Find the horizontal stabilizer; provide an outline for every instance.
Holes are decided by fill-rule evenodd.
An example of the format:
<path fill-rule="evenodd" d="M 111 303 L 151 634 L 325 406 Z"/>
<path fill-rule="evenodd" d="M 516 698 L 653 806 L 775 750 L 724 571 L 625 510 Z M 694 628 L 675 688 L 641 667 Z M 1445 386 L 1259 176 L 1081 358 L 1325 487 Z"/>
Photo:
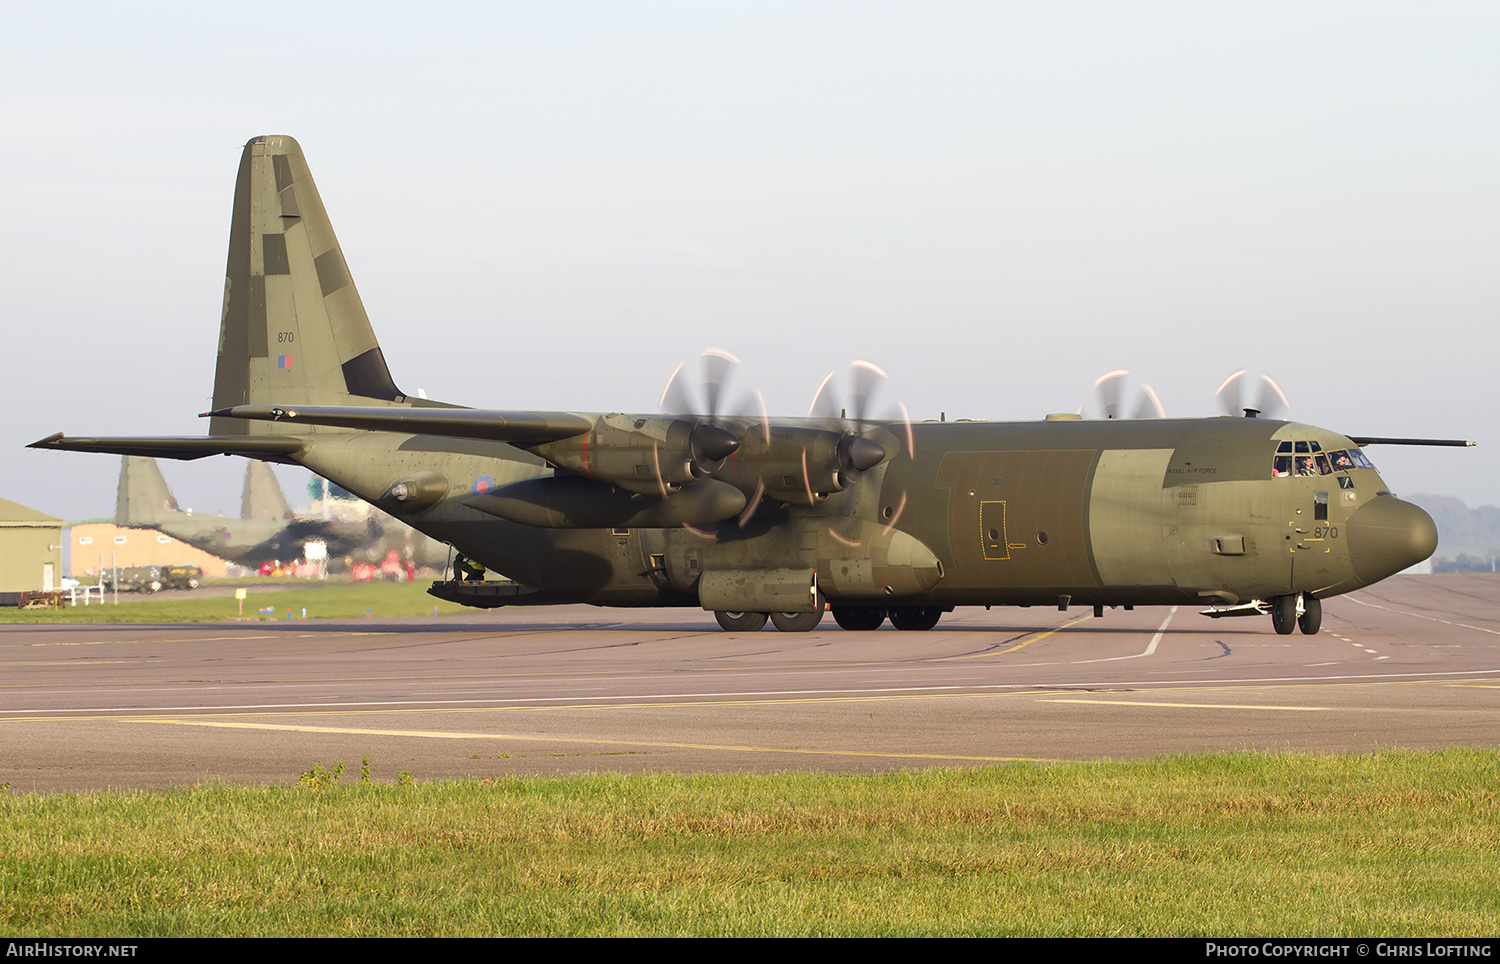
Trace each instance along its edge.
<path fill-rule="evenodd" d="M 497 441 L 527 445 L 563 439 L 589 432 L 595 426 L 592 419 L 570 413 L 503 411 L 448 408 L 389 408 L 354 406 L 307 406 L 241 405 L 204 414 L 217 418 L 223 417 L 410 434 Z"/>
<path fill-rule="evenodd" d="M 211 455 L 236 455 L 269 461 L 290 462 L 289 457 L 303 448 L 304 440 L 294 436 L 201 436 L 179 437 L 68 437 L 58 433 L 30 444 L 29 448 L 90 452 L 186 460 L 192 460 Z"/>

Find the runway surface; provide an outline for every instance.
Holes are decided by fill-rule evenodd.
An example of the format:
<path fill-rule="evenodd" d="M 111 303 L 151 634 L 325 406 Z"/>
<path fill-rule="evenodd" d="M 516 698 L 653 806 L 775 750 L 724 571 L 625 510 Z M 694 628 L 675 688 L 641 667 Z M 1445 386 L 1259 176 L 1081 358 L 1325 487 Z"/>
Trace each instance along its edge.
<path fill-rule="evenodd" d="M 1187 751 L 1290 748 L 1342 752 L 1394 747 L 1493 746 L 1500 742 L 1500 576 L 1402 576 L 1327 603 L 1321 635 L 1276 636 L 1267 617 L 1211 620 L 1188 608 L 1059 612 L 1045 609 L 959 609 L 930 632 L 845 632 L 829 618 L 813 633 L 723 633 L 703 611 L 535 608 L 403 621 L 295 621 L 169 625 L 0 626 L 0 781 L 17 791 L 155 788 L 209 781 L 290 784 L 315 764 L 345 763 L 351 781 L 366 756 L 374 779 L 391 781 L 404 769 L 417 779 L 592 772 L 860 772 L 1015 761 L 1145 757 Z"/>

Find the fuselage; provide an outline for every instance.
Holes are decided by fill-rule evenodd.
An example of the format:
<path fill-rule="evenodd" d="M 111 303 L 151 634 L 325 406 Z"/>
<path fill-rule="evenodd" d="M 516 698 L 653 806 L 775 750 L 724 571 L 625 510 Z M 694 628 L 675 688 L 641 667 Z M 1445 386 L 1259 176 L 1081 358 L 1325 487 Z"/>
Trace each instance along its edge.
<path fill-rule="evenodd" d="M 516 524 L 467 507 L 464 500 L 510 483 L 553 474 L 543 460 L 503 443 L 381 433 L 319 434 L 297 460 L 484 565 L 538 591 L 534 601 L 573 601 L 626 606 L 696 605 L 705 573 L 813 570 L 823 595 L 835 604 L 909 606 L 1231 604 L 1295 593 L 1324 597 L 1360 588 L 1426 558 L 1436 546 L 1436 527 L 1421 509 L 1395 498 L 1361 450 L 1343 435 L 1297 423 L 1247 418 L 917 423 L 909 435 L 893 425 L 873 432 L 889 452 L 888 460 L 811 507 L 764 503 L 743 523 L 735 518 L 707 528 L 552 529 Z M 416 512 L 385 497 L 397 478 L 429 472 L 445 480 L 446 492 Z M 743 468 L 731 458 L 714 476 L 749 489 Z"/>

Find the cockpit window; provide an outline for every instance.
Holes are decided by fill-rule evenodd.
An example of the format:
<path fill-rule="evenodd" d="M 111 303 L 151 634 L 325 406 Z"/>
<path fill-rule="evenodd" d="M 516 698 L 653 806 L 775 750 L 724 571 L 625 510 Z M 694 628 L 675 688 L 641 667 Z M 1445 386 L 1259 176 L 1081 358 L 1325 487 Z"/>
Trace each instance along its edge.
<path fill-rule="evenodd" d="M 1326 461 L 1321 467 L 1315 456 L 1298 454 L 1294 459 L 1295 475 L 1300 476 L 1314 476 L 1326 474 Z"/>
<path fill-rule="evenodd" d="M 1273 463 L 1272 478 L 1293 476 L 1308 477 L 1344 473 L 1357 469 L 1375 469 L 1374 465 L 1360 448 L 1342 449 L 1324 452 L 1319 442 L 1285 440 L 1280 442 Z"/>

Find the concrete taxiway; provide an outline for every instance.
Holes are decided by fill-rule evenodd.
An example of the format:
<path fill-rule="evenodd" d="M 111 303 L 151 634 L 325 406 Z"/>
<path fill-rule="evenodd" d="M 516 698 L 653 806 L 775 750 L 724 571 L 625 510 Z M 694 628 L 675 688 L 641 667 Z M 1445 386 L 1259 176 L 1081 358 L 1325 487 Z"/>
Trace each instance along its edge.
<path fill-rule="evenodd" d="M 367 756 L 373 779 L 553 775 L 587 772 L 861 772 L 1016 761 L 1143 757 L 1185 751 L 1290 748 L 1337 752 L 1500 744 L 1500 576 L 1404 576 L 1326 603 L 1322 634 L 1276 636 L 1267 617 L 1211 620 L 1189 608 L 1061 612 L 1039 609 L 960 609 L 929 632 L 845 632 L 828 619 L 813 633 L 723 633 L 708 614 L 693 610 L 521 609 L 402 621 L 292 621 L 179 625 L 0 626 L 0 781 L 19 791 L 155 788 L 201 782 L 290 783 L 311 766 L 342 761 L 352 774 Z"/>

